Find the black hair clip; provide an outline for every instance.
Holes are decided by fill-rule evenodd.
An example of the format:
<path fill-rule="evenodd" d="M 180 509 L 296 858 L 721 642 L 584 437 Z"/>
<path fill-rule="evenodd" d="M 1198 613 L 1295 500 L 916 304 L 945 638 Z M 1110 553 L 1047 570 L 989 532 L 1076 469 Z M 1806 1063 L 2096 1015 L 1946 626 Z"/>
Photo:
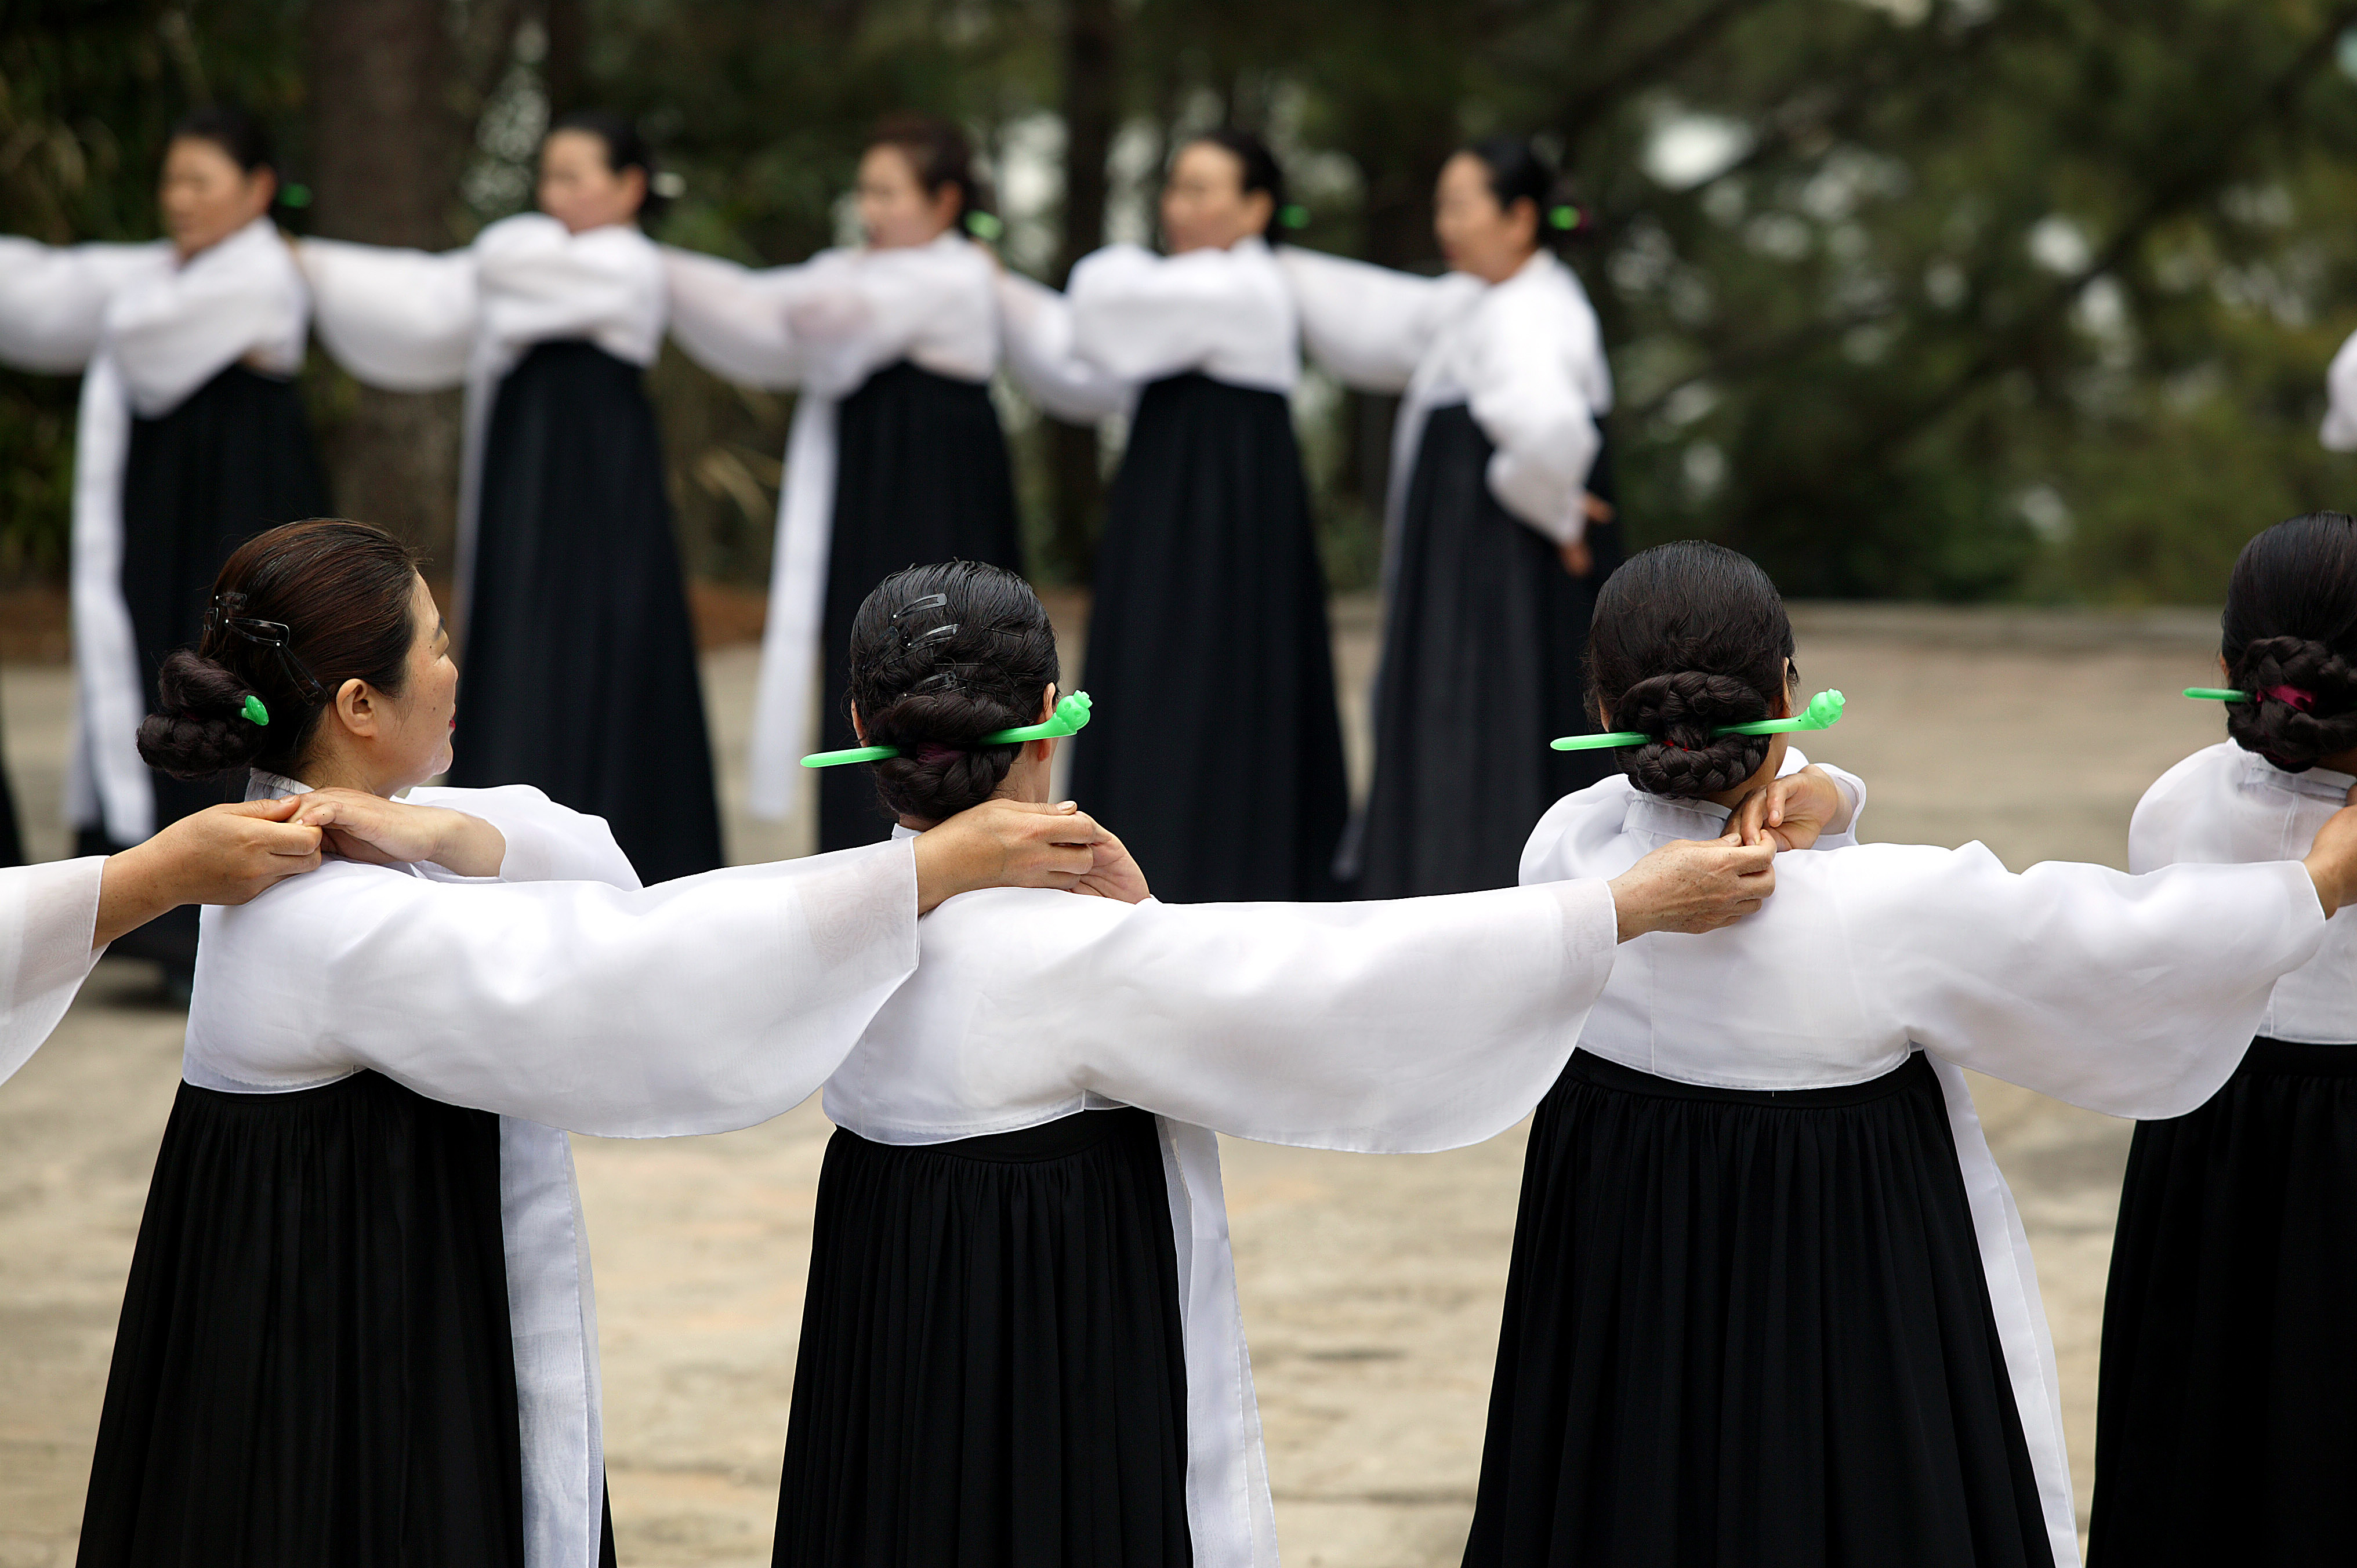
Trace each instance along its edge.
<path fill-rule="evenodd" d="M 217 596 L 206 617 L 206 631 L 222 631 L 256 645 L 274 650 L 290 678 L 312 703 L 323 704 L 328 700 L 327 691 L 291 647 L 291 629 L 285 623 L 235 615 L 234 610 L 242 606 L 246 596 L 239 593 Z"/>
<path fill-rule="evenodd" d="M 946 607 L 948 601 L 947 595 L 938 593 L 913 599 L 894 611 L 888 619 L 898 622 L 902 616 L 927 609 Z"/>

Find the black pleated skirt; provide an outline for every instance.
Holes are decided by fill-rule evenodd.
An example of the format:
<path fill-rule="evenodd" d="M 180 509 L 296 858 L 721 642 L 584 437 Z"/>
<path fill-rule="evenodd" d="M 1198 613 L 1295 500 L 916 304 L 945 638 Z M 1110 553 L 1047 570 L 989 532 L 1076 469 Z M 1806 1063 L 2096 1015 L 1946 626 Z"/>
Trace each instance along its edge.
<path fill-rule="evenodd" d="M 124 472 L 121 585 L 131 620 L 146 706 L 156 706 L 160 665 L 172 650 L 197 643 L 219 568 L 241 543 L 273 526 L 330 513 L 327 485 L 296 384 L 231 364 L 166 414 L 132 421 Z M 169 913 L 114 945 L 115 953 L 156 959 L 184 973 L 193 971 L 198 910 L 190 906 Z M 208 805 L 242 798 L 244 779 L 181 781 L 152 771 L 158 829 Z M 77 852 L 100 854 L 120 849 L 99 827 L 82 832 Z"/>
<path fill-rule="evenodd" d="M 1375 764 L 1372 791 L 1354 850 L 1357 896 L 1375 899 L 1513 886 L 1529 830 L 1557 799 L 1617 771 L 1612 752 L 1553 752 L 1551 739 L 1597 728 L 1586 711 L 1585 646 L 1597 590 L 1621 558 L 1618 523 L 1588 526 L 1596 570 L 1584 581 L 1565 571 L 1556 545 L 1503 509 L 1486 483 L 1493 446 L 1463 404 L 1434 410 L 1425 424 L 1401 519 L 1374 706 Z M 1601 499 L 1610 499 L 1609 457 L 1600 452 L 1589 486 Z"/>
<path fill-rule="evenodd" d="M 1127 450 L 1110 495 L 1088 644 L 1085 685 L 1097 703 L 1089 731 L 1076 740 L 1071 789 L 1084 808 L 1121 835 L 1166 901 L 1299 900 L 1337 897 L 1331 865 L 1348 814 L 1348 789 L 1336 704 L 1325 587 L 1289 407 L 1284 396 L 1187 373 L 1146 387 L 1131 424 Z"/>
<path fill-rule="evenodd" d="M 1885 1077 L 1851 1088 L 1768 1093 L 1706 1089 L 1655 1078 L 1580 1052 L 1539 1108 L 1529 1147 L 1468 1565 L 1566 1568 L 2018 1568 L 2051 1564 L 2050 1541 L 1987 1293 L 1941 1088 L 1921 1055 Z"/>
<path fill-rule="evenodd" d="M 847 693 L 849 631 L 858 607 L 883 578 L 908 566 L 966 559 L 1021 572 L 1019 524 L 1006 443 L 986 383 L 949 379 L 902 360 L 877 371 L 838 406 L 836 484 L 824 607 L 822 749 L 845 749 L 859 745 L 850 724 Z M 880 803 L 869 768 L 833 768 L 820 771 L 819 847 L 823 853 L 888 839 L 895 820 Z"/>
<path fill-rule="evenodd" d="M 12 790 L 10 787 L 5 757 L 5 731 L 0 731 L 0 866 L 16 866 L 26 863 Z"/>
<path fill-rule="evenodd" d="M 2090 1558 L 2098 1565 L 2349 1563 L 2357 1551 L 2357 1359 L 2349 1317 L 2357 1295 L 2357 1045 L 2298 1044 L 2257 1038 L 2233 1077 L 2207 1104 L 2184 1117 L 2138 1124 L 2127 1168 L 2105 1301 Z"/>
<path fill-rule="evenodd" d="M 1185 1503 L 1187 1392 L 1171 1216 L 1157 1130 L 1145 1112 L 1086 1112 L 1017 1133 L 920 1147 L 882 1146 L 839 1129 L 829 1144 L 820 1183 L 810 1279 L 790 1419 L 774 1561 L 781 1568 L 1179 1568 L 1191 1561 Z"/>
<path fill-rule="evenodd" d="M 534 784 L 561 804 L 604 818 L 646 884 L 715 869 L 723 862 L 717 799 L 692 624 L 671 521 L 659 435 L 639 369 L 585 341 L 539 343 L 499 384 L 486 438 L 452 783 L 470 787 Z"/>
<path fill-rule="evenodd" d="M 285 1094 L 227 1094 L 183 1084 L 164 1137 L 135 1251 L 103 1405 L 81 1543 L 81 1568 L 522 1568 L 523 1552 L 518 1417 L 500 1219 L 498 1118 L 426 1100 L 376 1073 L 361 1073 L 323 1088 Z"/>

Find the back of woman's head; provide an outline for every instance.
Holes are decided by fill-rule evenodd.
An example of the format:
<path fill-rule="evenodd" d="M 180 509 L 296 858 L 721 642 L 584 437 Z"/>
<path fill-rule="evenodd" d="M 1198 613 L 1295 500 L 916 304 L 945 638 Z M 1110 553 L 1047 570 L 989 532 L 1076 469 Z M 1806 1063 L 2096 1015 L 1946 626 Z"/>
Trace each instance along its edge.
<path fill-rule="evenodd" d="M 1577 209 L 1570 203 L 1565 183 L 1553 162 L 1530 138 L 1501 134 L 1482 138 L 1460 149 L 1480 162 L 1487 171 L 1487 181 L 1501 212 L 1510 215 L 1521 201 L 1531 201 L 1536 217 L 1536 240 L 1543 245 L 1568 241 L 1578 223 Z"/>
<path fill-rule="evenodd" d="M 1768 736 L 1715 736 L 1717 726 L 1768 719 L 1788 694 L 1788 665 L 1795 646 L 1789 618 L 1772 582 L 1754 562 L 1736 552 L 1701 541 L 1684 541 L 1641 552 L 1613 573 L 1598 594 L 1589 642 L 1590 684 L 1607 730 L 1642 731 L 1655 739 L 1616 754 L 1633 785 L 1649 793 L 1672 798 L 1698 799 L 1733 789 L 1762 766 L 1771 743 Z"/>
<path fill-rule="evenodd" d="M 1037 722 L 1047 688 L 1060 678 L 1054 630 L 1039 600 L 1022 578 L 994 565 L 958 561 L 908 568 L 887 578 L 864 601 L 853 621 L 848 697 L 857 711 L 867 744 L 900 746 L 902 755 L 873 765 L 883 804 L 895 814 L 935 822 L 991 798 L 1021 748 L 1018 745 L 978 746 L 983 735 Z"/>
<path fill-rule="evenodd" d="M 2265 531 L 2246 543 L 2233 568 L 2222 625 L 2221 650 L 2231 685 L 2255 694 L 2256 701 L 2227 704 L 2229 735 L 2238 745 L 2290 771 L 2304 771 L 2323 757 L 2357 747 L 2357 519 L 2329 510 L 2295 518 Z"/>
<path fill-rule="evenodd" d="M 157 708 L 139 728 L 138 747 L 149 765 L 185 779 L 252 767 L 285 773 L 297 767 L 325 710 L 345 682 L 356 678 L 392 696 L 402 693 L 414 638 L 415 556 L 397 540 L 364 523 L 322 518 L 275 527 L 240 546 L 218 574 L 199 646 L 169 654 L 159 671 Z M 258 697 L 269 722 L 259 725 L 247 714 L 246 698 Z"/>

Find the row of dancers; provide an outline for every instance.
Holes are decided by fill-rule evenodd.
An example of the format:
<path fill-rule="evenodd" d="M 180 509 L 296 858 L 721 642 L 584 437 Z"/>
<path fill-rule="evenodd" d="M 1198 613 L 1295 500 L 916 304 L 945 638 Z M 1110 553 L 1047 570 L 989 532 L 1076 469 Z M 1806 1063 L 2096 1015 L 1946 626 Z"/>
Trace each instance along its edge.
<path fill-rule="evenodd" d="M 211 109 L 181 124 L 163 166 L 167 243 L 52 247 L 0 238 L 0 361 L 85 375 L 75 496 L 73 593 L 81 703 L 70 802 L 86 850 L 136 843 L 205 798 L 142 767 L 133 740 L 167 653 L 193 638 L 206 586 L 232 546 L 264 525 L 331 510 L 294 384 L 310 333 L 361 382 L 403 392 L 466 388 L 458 573 L 470 684 L 456 784 L 525 781 L 607 821 L 644 874 L 659 881 L 723 863 L 710 746 L 656 424 L 641 382 L 665 336 L 724 378 L 799 392 L 787 455 L 750 756 L 755 813 L 785 813 L 817 705 L 821 746 L 849 746 L 844 655 L 852 613 L 885 572 L 931 559 L 1023 566 L 1008 449 L 988 387 L 1000 369 L 1055 418 L 1128 422 L 1095 584 L 1087 678 L 1106 713 L 1075 755 L 1073 788 L 1137 829 L 1173 899 L 1292 898 L 1459 891 L 1511 884 L 1522 825 L 1599 765 L 1535 743 L 1585 725 L 1577 671 L 1590 598 L 1619 556 L 1601 423 L 1613 397 L 1595 315 L 1576 276 L 1552 254 L 1554 174 L 1526 142 L 1485 141 L 1450 160 L 1436 191 L 1436 233 L 1451 271 L 1429 279 L 1271 243 L 1287 199 L 1278 163 L 1254 137 L 1214 131 L 1177 151 L 1160 205 L 1167 255 L 1117 243 L 1082 260 L 1061 295 L 1006 270 L 966 230 L 982 188 L 962 133 L 929 119 L 887 121 L 860 161 L 856 197 L 866 242 L 766 270 L 656 244 L 645 234 L 655 159 L 628 123 L 595 113 L 559 120 L 541 148 L 537 210 L 490 225 L 470 246 L 443 254 L 282 236 L 272 221 L 272 155 L 251 122 Z M 1385 574 L 1393 603 L 1378 689 L 1373 796 L 1351 828 L 1321 570 L 1290 405 L 1304 347 L 1349 385 L 1402 394 Z M 819 781 L 819 847 L 874 842 L 890 827 L 852 779 Z M 1222 806 L 1247 790 L 1265 806 L 1252 835 L 1237 836 Z M 1245 714 L 1229 697 L 1250 683 L 1265 696 Z"/>
<path fill-rule="evenodd" d="M 1975 1114 L 1965 1068 L 2139 1122 L 2106 1312 L 2093 1541 L 2102 1562 L 2330 1561 L 2348 1540 L 2357 1368 L 2338 1330 L 2357 1155 L 2348 922 L 2357 859 L 2357 520 L 2316 513 L 2257 535 L 2236 564 L 2220 643 L 2229 737 L 2170 768 L 2135 812 L 2131 874 L 2060 863 L 2012 875 L 1985 849 L 1859 843 L 1865 781 L 1745 727 L 1794 712 L 1793 634 L 1773 584 L 1745 557 L 1697 542 L 1645 551 L 1602 585 L 1591 635 L 1594 720 L 1645 737 L 1537 820 L 1512 888 L 1391 901 L 1165 904 L 1115 826 L 1049 800 L 1054 739 L 992 739 L 1055 712 L 1062 673 L 1047 614 L 1020 577 L 968 561 L 896 572 L 862 600 L 845 645 L 851 713 L 891 843 L 645 886 L 605 824 L 527 787 L 409 789 L 449 768 L 457 674 L 433 596 L 401 545 L 363 524 L 311 521 L 249 541 L 225 564 L 199 645 L 167 659 L 142 753 L 176 775 L 245 768 L 251 806 L 215 808 L 237 897 L 277 857 L 294 873 L 241 907 L 207 911 L 182 1071 L 127 1283 L 84 1517 L 84 1564 L 378 1559 L 577 1568 L 608 1559 L 594 1292 L 565 1132 L 667 1137 L 749 1125 L 822 1090 L 834 1132 L 821 1176 L 774 1549 L 778 1563 L 1274 1564 L 1276 1536 L 1222 1197 L 1216 1134 L 1380 1155 L 1485 1140 L 1534 1112 L 1467 1564 L 2074 1564 L 2079 1555 L 2054 1356 L 2023 1224 Z M 12 873 L 5 1070 L 38 1045 L 111 928 L 108 860 Z"/>

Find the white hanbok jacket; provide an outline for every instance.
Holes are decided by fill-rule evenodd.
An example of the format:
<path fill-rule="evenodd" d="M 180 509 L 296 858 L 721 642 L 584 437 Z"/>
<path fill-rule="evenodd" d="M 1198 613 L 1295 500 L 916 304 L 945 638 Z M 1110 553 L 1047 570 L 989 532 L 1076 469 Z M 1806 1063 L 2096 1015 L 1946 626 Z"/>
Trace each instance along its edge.
<path fill-rule="evenodd" d="M 580 338 L 632 365 L 651 366 L 661 349 L 667 300 L 656 246 L 634 225 L 610 225 L 576 234 L 553 217 L 527 212 L 490 224 L 466 248 L 438 253 L 317 239 L 299 242 L 297 254 L 313 290 L 319 338 L 339 364 L 363 384 L 401 392 L 466 387 L 459 514 L 460 602 L 466 604 L 481 483 L 483 446 L 498 383 L 534 344 Z"/>
<path fill-rule="evenodd" d="M 82 374 L 73 490 L 70 580 L 77 693 L 76 731 L 69 765 L 66 807 L 75 827 L 100 827 L 117 844 L 140 843 L 156 832 L 152 776 L 136 751 L 135 736 L 147 712 L 131 616 L 121 589 L 124 542 L 123 489 L 133 418 L 166 415 L 221 371 L 241 361 L 269 375 L 292 378 L 302 369 L 311 301 L 285 242 L 265 216 L 180 263 L 170 242 L 50 247 L 16 237 L 0 237 L 0 362 L 36 371 Z"/>
<path fill-rule="evenodd" d="M 2303 857 L 2322 824 L 2343 806 L 2356 778 L 2322 768 L 2290 773 L 2229 741 L 2199 751 L 2170 768 L 2141 798 L 2129 827 L 2130 868 L 2140 873 L 2177 864 L 2243 864 Z M 2309 962 L 2277 980 L 2254 1033 L 2276 1039 L 2309 1044 L 2357 1044 L 2357 917 L 2343 909 L 2329 918 L 2319 950 Z"/>
<path fill-rule="evenodd" d="M 801 264 L 758 270 L 708 255 L 663 246 L 673 337 L 691 358 L 724 380 L 769 390 L 800 389 L 784 462 L 767 621 L 749 752 L 749 808 L 759 816 L 781 819 L 790 811 L 813 717 L 810 697 L 817 678 L 836 482 L 836 406 L 876 372 L 904 359 L 934 374 L 965 381 L 988 382 L 999 363 L 1000 336 L 992 294 L 996 265 L 986 252 L 952 230 L 922 247 L 830 249 Z"/>
<path fill-rule="evenodd" d="M 2319 443 L 2328 449 L 2339 452 L 2357 451 L 2357 334 L 2350 336 L 2330 363 L 2327 375 L 2328 410 L 2319 431 Z"/>
<path fill-rule="evenodd" d="M 535 1568 L 595 1568 L 599 1550 L 604 1470 L 595 1307 L 588 1255 L 565 1129 L 608 1136 L 668 1136 L 750 1126 L 797 1105 L 831 1075 L 918 959 L 914 854 L 903 843 L 705 874 L 643 889 L 602 821 L 559 807 L 528 786 L 419 790 L 408 799 L 474 813 L 500 828 L 509 845 L 499 878 L 462 879 L 433 865 L 392 869 L 340 861 L 277 886 L 242 908 L 206 908 L 183 1062 L 188 1082 L 226 1092 L 286 1092 L 374 1069 L 424 1096 L 500 1115 L 500 1196 L 522 1437 L 526 1561 Z M 301 784 L 256 773 L 253 799 L 302 791 Z"/>
<path fill-rule="evenodd" d="M 1433 411 L 1461 402 L 1496 448 L 1486 477 L 1492 494 L 1508 511 L 1559 545 L 1583 537 L 1587 479 L 1601 444 L 1596 423 L 1613 407 L 1613 386 L 1595 312 L 1577 275 L 1550 252 L 1535 252 L 1513 276 L 1493 286 L 1460 272 L 1429 278 L 1288 246 L 1277 257 L 1296 300 L 1309 355 L 1336 378 L 1360 391 L 1403 394 L 1394 432 L 1388 521 L 1394 542 L 1426 420 Z"/>
<path fill-rule="evenodd" d="M 0 870 L 0 1083 L 5 1083 L 53 1031 L 101 953 L 92 947 L 105 858 L 93 856 Z"/>
<path fill-rule="evenodd" d="M 2206 1101 L 2234 1070 L 2278 978 L 2309 961 L 2325 940 L 2326 925 L 2311 880 L 2295 858 L 2246 865 L 2181 865 L 2137 878 L 2097 865 L 2049 863 L 2015 875 L 1983 845 L 1953 850 L 1895 844 L 1850 845 L 1778 858 L 1776 894 L 1760 911 L 1725 929 L 1698 936 L 1642 936 L 1626 944 L 1580 1038 L 1580 1048 L 1636 1070 L 1690 1083 L 1744 1090 L 1794 1090 L 1858 1084 L 1894 1070 L 1916 1049 L 1927 1053 L 1943 1086 L 1996 1323 L 2058 1568 L 2080 1562 L 2053 1350 L 2020 1216 L 1987 1147 L 1961 1069 L 1971 1068 L 2104 1114 L 2151 1119 L 2184 1114 Z M 1616 875 L 1665 841 L 1719 833 L 1726 809 L 1646 796 L 1616 777 L 1565 798 L 1543 818 L 1524 850 L 1523 881 Z"/>
<path fill-rule="evenodd" d="M 950 898 L 921 924 L 921 961 L 824 1089 L 829 1118 L 872 1142 L 914 1146 L 1027 1128 L 1089 1109 L 1136 1106 L 1157 1116 L 1178 1263 L 1188 1394 L 1186 1498 L 1195 1560 L 1205 1568 L 1275 1568 L 1278 1554 L 1257 1409 L 1235 1288 L 1215 1133 L 1299 1146 L 1364 1152 L 1430 1152 L 1489 1139 L 1528 1113 L 1555 1079 L 1614 961 L 1617 920 L 1609 888 L 1589 880 L 1389 903 L 1135 905 L 1050 891 L 1001 889 Z"/>

